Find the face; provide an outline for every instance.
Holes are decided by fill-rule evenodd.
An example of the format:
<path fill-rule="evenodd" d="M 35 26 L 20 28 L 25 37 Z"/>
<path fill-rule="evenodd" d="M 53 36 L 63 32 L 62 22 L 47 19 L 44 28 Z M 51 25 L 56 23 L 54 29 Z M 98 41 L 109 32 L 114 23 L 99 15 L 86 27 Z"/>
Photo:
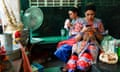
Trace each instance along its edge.
<path fill-rule="evenodd" d="M 68 11 L 68 12 L 70 19 L 75 19 L 77 17 L 77 13 L 72 11 Z"/>
<path fill-rule="evenodd" d="M 85 13 L 85 18 L 86 16 L 87 20 L 94 20 L 95 12 L 92 10 L 87 10 Z"/>

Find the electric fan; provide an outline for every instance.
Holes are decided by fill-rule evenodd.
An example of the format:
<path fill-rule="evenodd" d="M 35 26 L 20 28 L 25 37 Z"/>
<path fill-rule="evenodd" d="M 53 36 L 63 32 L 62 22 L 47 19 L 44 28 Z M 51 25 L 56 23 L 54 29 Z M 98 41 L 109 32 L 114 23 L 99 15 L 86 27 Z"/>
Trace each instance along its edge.
<path fill-rule="evenodd" d="M 42 40 L 39 38 L 33 38 L 32 36 L 32 32 L 39 28 L 42 24 L 44 16 L 43 17 L 43 13 L 41 9 L 37 7 L 31 7 L 27 9 L 24 14 L 23 19 L 24 27 L 28 29 L 29 31 L 30 29 L 30 43 L 31 41 L 35 41 L 38 42 Z"/>

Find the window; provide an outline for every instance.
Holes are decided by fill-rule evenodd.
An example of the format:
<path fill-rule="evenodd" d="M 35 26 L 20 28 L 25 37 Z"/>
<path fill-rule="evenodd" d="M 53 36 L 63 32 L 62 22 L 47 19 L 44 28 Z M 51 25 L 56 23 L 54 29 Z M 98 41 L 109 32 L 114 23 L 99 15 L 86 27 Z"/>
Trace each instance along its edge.
<path fill-rule="evenodd" d="M 29 4 L 30 8 L 31 6 L 44 7 L 71 7 L 75 6 L 80 3 L 81 3 L 81 0 L 29 0 Z"/>

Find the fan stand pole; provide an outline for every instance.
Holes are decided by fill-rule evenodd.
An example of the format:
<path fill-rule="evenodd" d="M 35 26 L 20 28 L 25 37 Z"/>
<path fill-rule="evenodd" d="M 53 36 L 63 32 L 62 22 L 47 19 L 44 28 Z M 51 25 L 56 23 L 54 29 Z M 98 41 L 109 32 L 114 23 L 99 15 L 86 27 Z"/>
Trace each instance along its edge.
<path fill-rule="evenodd" d="M 29 33 L 30 31 L 29 35 L 30 33 L 30 43 L 32 43 L 32 28 L 29 28 Z"/>

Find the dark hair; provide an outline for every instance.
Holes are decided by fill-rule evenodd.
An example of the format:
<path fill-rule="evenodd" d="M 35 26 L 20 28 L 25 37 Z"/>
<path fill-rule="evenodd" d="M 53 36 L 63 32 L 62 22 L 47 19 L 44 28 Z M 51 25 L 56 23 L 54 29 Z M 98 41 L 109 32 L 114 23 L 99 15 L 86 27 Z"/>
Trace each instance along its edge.
<path fill-rule="evenodd" d="M 91 2 L 87 4 L 86 3 L 85 12 L 88 10 L 94 10 L 92 11 L 96 12 L 96 5 L 95 7 L 94 3 Z"/>
<path fill-rule="evenodd" d="M 77 13 L 78 17 L 79 15 L 79 9 L 74 7 L 70 8 L 69 11 L 71 11 L 75 13 Z"/>

